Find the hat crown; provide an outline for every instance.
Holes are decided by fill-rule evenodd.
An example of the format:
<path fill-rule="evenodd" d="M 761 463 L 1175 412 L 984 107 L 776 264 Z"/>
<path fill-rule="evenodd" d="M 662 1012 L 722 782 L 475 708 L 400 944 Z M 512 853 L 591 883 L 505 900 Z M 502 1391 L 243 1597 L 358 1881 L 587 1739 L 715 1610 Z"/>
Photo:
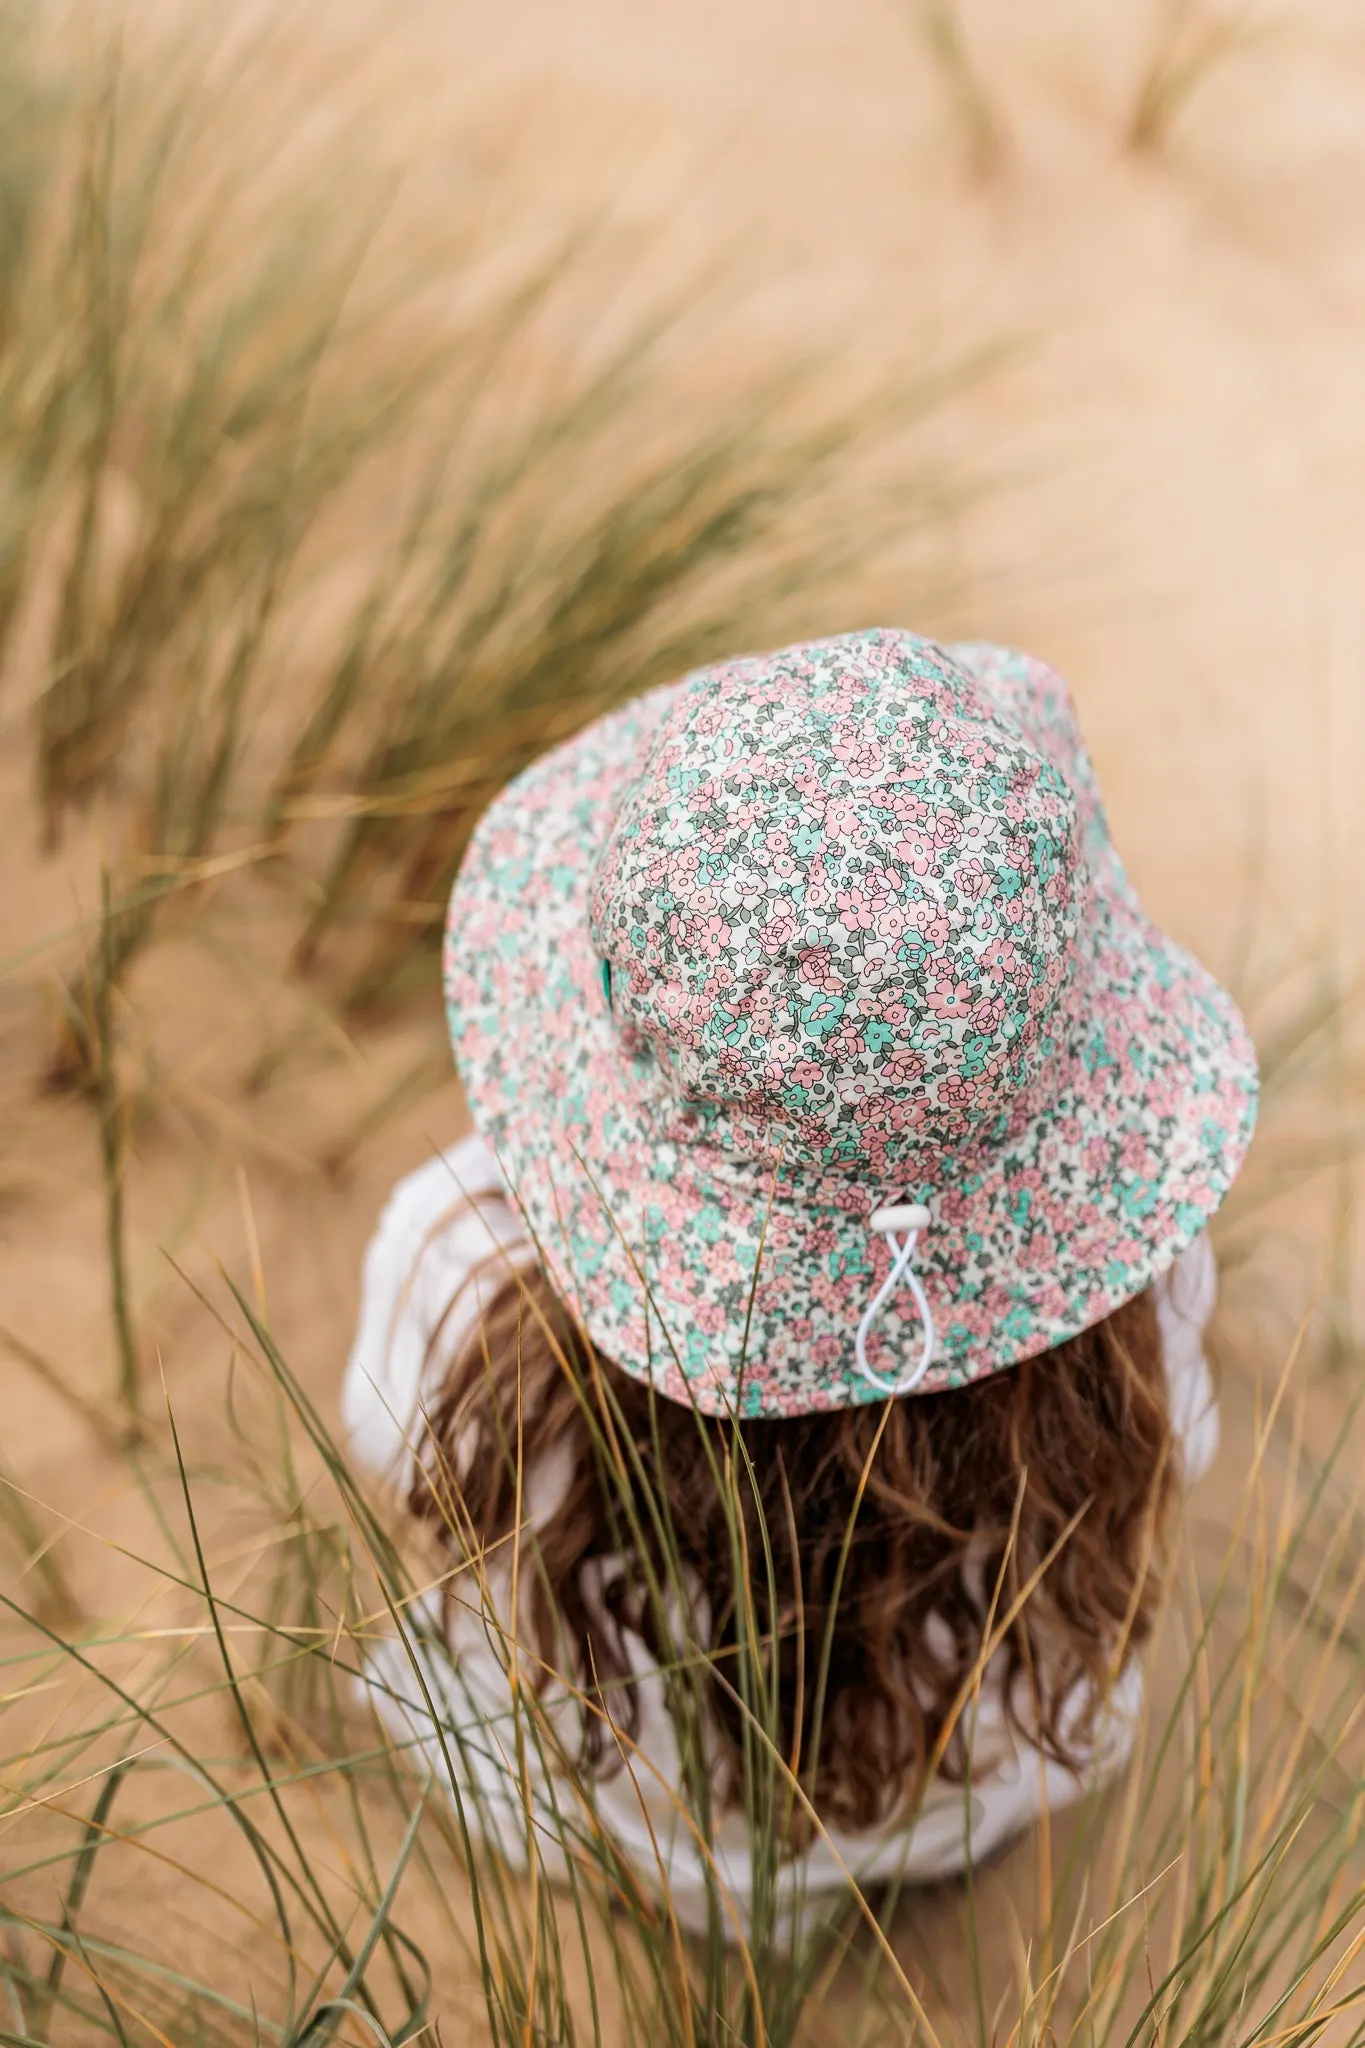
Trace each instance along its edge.
<path fill-rule="evenodd" d="M 621 806 L 593 877 L 589 918 L 593 944 L 612 967 L 612 1011 L 640 1060 L 657 1068 L 656 1112 L 689 1137 L 701 1126 L 731 1153 L 791 1172 L 854 1172 L 876 1181 L 932 1179 L 943 1159 L 1006 1129 L 1018 1104 L 1036 1094 L 1056 1053 L 1088 887 L 1078 806 L 1062 773 L 942 649 L 909 633 L 872 632 L 703 669 L 684 683 Z"/>

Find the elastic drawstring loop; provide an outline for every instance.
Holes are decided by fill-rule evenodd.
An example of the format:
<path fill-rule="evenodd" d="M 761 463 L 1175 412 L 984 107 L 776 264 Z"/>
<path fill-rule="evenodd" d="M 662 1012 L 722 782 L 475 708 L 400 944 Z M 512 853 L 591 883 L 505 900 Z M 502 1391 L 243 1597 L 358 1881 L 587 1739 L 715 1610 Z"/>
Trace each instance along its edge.
<path fill-rule="evenodd" d="M 869 1217 L 869 1230 L 882 1236 L 892 1254 L 892 1266 L 884 1282 L 870 1301 L 857 1328 L 855 1344 L 858 1372 L 883 1395 L 896 1396 L 912 1393 L 921 1383 L 931 1364 L 936 1342 L 935 1328 L 927 1297 L 911 1265 L 919 1233 L 932 1222 L 930 1211 L 921 1204 L 893 1204 L 878 1209 Z M 903 1284 L 910 1288 L 922 1321 L 923 1339 L 920 1356 L 911 1373 L 897 1381 L 887 1381 L 870 1367 L 866 1352 L 867 1341 L 884 1307 Z M 906 1235 L 898 1242 L 900 1231 Z"/>

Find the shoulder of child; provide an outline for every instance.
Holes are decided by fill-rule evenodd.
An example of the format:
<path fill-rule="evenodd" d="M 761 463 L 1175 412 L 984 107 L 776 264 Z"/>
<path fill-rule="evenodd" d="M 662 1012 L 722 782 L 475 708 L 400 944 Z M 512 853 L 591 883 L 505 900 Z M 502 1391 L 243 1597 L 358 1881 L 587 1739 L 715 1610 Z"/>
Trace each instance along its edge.
<path fill-rule="evenodd" d="M 427 1369 L 443 1369 L 479 1314 L 478 1290 L 469 1285 L 479 1271 L 502 1256 L 528 1253 L 530 1242 L 489 1147 L 475 1134 L 445 1150 L 399 1181 L 389 1196 L 364 1255 L 356 1330 L 344 1377 L 341 1404 L 343 1425 L 356 1461 L 373 1471 L 393 1474 L 410 1451 Z"/>
<path fill-rule="evenodd" d="M 1218 1408 L 1204 1347 L 1204 1335 L 1216 1302 L 1218 1270 L 1207 1234 L 1201 1234 L 1179 1255 L 1170 1270 L 1155 1284 L 1155 1299 L 1172 1420 L 1181 1448 L 1186 1480 L 1199 1479 L 1213 1461 L 1219 1442 Z"/>

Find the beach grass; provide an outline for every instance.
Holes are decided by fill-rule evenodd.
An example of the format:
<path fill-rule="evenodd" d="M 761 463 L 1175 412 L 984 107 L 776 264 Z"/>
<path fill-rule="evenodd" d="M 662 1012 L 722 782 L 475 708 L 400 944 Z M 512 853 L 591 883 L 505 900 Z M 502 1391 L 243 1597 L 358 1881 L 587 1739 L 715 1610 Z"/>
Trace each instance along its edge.
<path fill-rule="evenodd" d="M 512 2042 L 660 2038 L 671 2042 L 1292 2041 L 1360 2038 L 1364 1909 L 1358 1438 L 1355 1411 L 1326 1459 L 1304 1443 L 1295 1360 L 1258 1387 L 1252 1464 L 1221 1549 L 1193 1562 L 1162 1624 L 1162 1657 L 1174 1681 L 1152 1700 L 1131 1773 L 1063 1834 L 1044 1827 L 1030 1849 L 1034 1886 L 1011 1888 L 1008 1925 L 988 1872 L 956 1898 L 959 1970 L 917 1940 L 914 1904 L 892 1893 L 809 1914 L 795 1933 L 774 1912 L 787 1822 L 804 1794 L 777 1742 L 770 1643 L 741 1629 L 733 1669 L 720 1674 L 690 1631 L 674 1584 L 656 1589 L 660 1616 L 670 1616 L 674 1710 L 683 1728 L 719 1682 L 742 1701 L 748 1730 L 741 1790 L 755 1847 L 754 1906 L 747 1926 L 714 1863 L 709 1938 L 680 1932 L 661 1882 L 623 1857 L 509 1623 L 507 1570 L 457 1541 L 441 1578 L 349 1466 L 248 1298 L 225 1285 L 211 1311 L 233 1371 L 218 1429 L 190 1450 L 168 1393 L 137 1454 L 147 1540 L 126 1550 L 127 1619 L 111 1630 L 54 1611 L 36 1571 L 6 1596 L 6 1859 L 0 1964 L 12 2040 L 406 2041 L 455 2024 L 452 1982 L 463 1987 L 465 2038 Z M 441 1649 L 438 1593 L 479 1614 L 510 1670 L 503 1714 L 466 1695 Z M 551 1811 L 540 1793 L 519 1826 L 488 1791 L 487 1754 L 500 1755 L 515 1812 L 530 1760 L 560 1786 Z M 600 1458 L 631 1515 L 654 1510 L 598 1412 Z M 741 1544 L 749 1480 L 738 1437 L 719 1479 Z M 704 1843 L 718 1820 L 698 1786 L 685 1820 Z M 536 1571 L 535 1535 L 526 1527 L 511 1574 Z M 459 1536 L 459 1490 L 450 1488 L 451 1535 Z M 64 1549 L 99 1541 L 71 1529 Z"/>
<path fill-rule="evenodd" d="M 1134 94 L 1128 122 L 1128 143 L 1134 150 L 1155 152 L 1165 146 L 1187 107 L 1210 78 L 1247 43 L 1253 31 L 1253 10 L 1249 7 L 1214 10 L 1202 0 L 1163 0 L 1147 57 Z"/>
<path fill-rule="evenodd" d="M 30 773 L 34 833 L 75 875 L 71 914 L 8 965 L 48 1019 L 46 1130 L 83 1116 L 108 1297 L 104 1347 L 73 1359 L 0 1329 L 8 1374 L 49 1403 L 85 1472 L 80 1507 L 48 1497 L 31 1443 L 0 1458 L 0 2042 L 28 2044 L 636 2043 L 742 2048 L 1352 2043 L 1365 2037 L 1360 1444 L 1348 1259 L 1357 1121 L 1353 993 L 1318 960 L 1247 964 L 1241 981 L 1267 1070 L 1266 1135 L 1220 1238 L 1230 1266 L 1249 1269 L 1284 1201 L 1329 1190 L 1328 1260 L 1278 1347 L 1241 1354 L 1228 1384 L 1244 1426 L 1245 1470 L 1222 1517 L 1194 1515 L 1185 1569 L 1171 1590 L 1139 1753 L 1120 1783 L 959 1887 L 847 1900 L 791 1930 L 778 1912 L 785 1841 L 805 1790 L 777 1741 L 772 1645 L 750 1613 L 733 1665 L 719 1671 L 689 1626 L 665 1519 L 585 1385 L 602 1470 L 628 1514 L 659 1516 L 666 1571 L 653 1591 L 677 1720 L 694 1757 L 716 1687 L 738 1701 L 747 1735 L 738 1797 L 756 1853 L 749 1932 L 713 1858 L 704 1933 L 684 1933 L 665 1891 L 620 1852 L 536 1671 L 519 1664 L 502 1565 L 466 1544 L 457 1487 L 446 1508 L 459 1567 L 425 1549 L 392 1501 L 359 1476 L 274 1328 L 251 1200 L 250 1147 L 300 1168 L 280 1098 L 329 1062 L 360 1078 L 295 1185 L 336 1184 L 443 1070 L 434 952 L 446 887 L 480 806 L 520 765 L 599 711 L 711 654 L 850 622 L 887 544 L 943 518 L 963 481 L 939 476 L 913 436 L 990 358 L 858 374 L 812 353 L 729 362 L 727 281 L 638 301 L 631 246 L 582 216 L 511 244 L 475 206 L 414 249 L 388 237 L 398 188 L 328 128 L 287 148 L 289 93 L 260 52 L 198 37 L 64 39 L 13 6 L 0 9 L 0 722 Z M 194 1312 L 169 1341 L 144 1270 L 142 1137 L 178 1116 L 204 1137 L 192 1059 L 168 1049 L 167 961 L 186 982 L 227 974 L 242 1099 L 263 1109 L 226 1127 L 249 1257 L 209 1280 L 178 1258 L 199 1198 L 185 1193 L 155 1283 Z M 948 5 L 924 12 L 976 168 L 1000 169 L 1002 132 Z M 507 1712 L 492 1723 L 441 1653 L 440 1599 L 481 1616 L 511 1675 Z M 1163 45 L 1133 115 L 1133 141 L 1157 147 L 1213 58 L 1197 37 L 1198 63 Z M 556 1809 L 491 1813 L 478 1762 L 492 1741 L 523 1788 L 534 1758 L 558 1789 Z M 738 1436 L 718 1476 L 741 1583 L 752 1481 Z M 432 1020 L 377 1076 L 357 1055 L 358 1035 L 391 1018 Z M 722 1819 L 703 1771 L 678 1821 L 710 1844 Z M 1310 1383 L 1329 1324 L 1337 1350 L 1329 1429 Z M 248 115 L 257 146 L 248 164 L 229 142 Z M 528 1530 L 514 1570 L 537 1571 Z M 434 316 L 433 265 L 451 290 Z"/>

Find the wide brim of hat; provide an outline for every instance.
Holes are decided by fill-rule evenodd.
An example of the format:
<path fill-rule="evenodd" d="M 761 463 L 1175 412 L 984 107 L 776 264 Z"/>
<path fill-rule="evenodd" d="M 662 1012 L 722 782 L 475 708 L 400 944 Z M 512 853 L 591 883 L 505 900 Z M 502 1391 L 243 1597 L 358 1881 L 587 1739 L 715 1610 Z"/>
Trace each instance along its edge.
<path fill-rule="evenodd" d="M 493 1148 L 555 1283 L 598 1349 L 634 1376 L 707 1413 L 785 1414 L 843 1408 L 883 1397 L 856 1369 L 855 1329 L 891 1258 L 867 1215 L 889 1193 L 848 1180 L 795 1185 L 707 1144 L 661 1137 L 650 1062 L 631 1058 L 609 1009 L 587 925 L 590 875 L 622 795 L 676 686 L 668 686 L 600 720 L 520 776 L 482 820 L 452 896 L 444 972 L 451 1034 L 472 1115 Z M 1256 1117 L 1256 1057 L 1235 1004 L 1198 962 L 1145 917 L 1115 857 L 1094 872 L 1088 942 L 1073 994 L 1073 1023 L 1045 1105 L 1000 1143 L 956 1162 L 950 1179 L 927 1182 L 933 1219 L 915 1254 L 938 1334 L 933 1360 L 917 1392 L 956 1388 L 1057 1346 L 1145 1289 L 1206 1226 L 1241 1165 Z M 875 1370 L 896 1379 L 918 1359 L 923 1334 L 909 1297 L 887 1305 L 868 1350 Z"/>

